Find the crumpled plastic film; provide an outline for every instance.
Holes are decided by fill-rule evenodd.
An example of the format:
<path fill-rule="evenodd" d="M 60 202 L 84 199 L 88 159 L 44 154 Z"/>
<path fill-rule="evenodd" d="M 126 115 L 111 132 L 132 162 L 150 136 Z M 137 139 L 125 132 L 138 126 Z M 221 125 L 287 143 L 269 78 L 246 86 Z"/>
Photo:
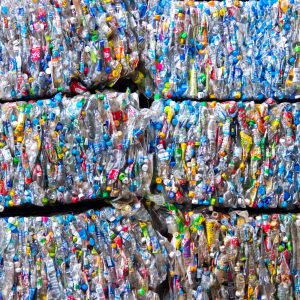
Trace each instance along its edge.
<path fill-rule="evenodd" d="M 142 1 L 82 1 L 78 0 L 70 1 L 63 0 L 51 1 L 3 0 L 0 6 L 0 16 L 1 20 L 0 33 L 0 72 L 1 76 L 0 99 L 8 100 L 35 97 L 44 97 L 59 92 L 66 92 L 77 93 L 79 79 L 87 89 L 96 85 L 111 86 L 121 77 L 129 76 L 135 69 L 139 61 L 139 53 L 138 48 L 141 42 L 136 33 L 138 24 L 145 14 L 146 3 Z"/>
<path fill-rule="evenodd" d="M 168 248 L 170 260 L 170 299 L 195 299 L 199 300 L 218 299 L 277 299 L 281 300 L 290 299 L 299 299 L 299 234 L 300 216 L 293 214 L 278 214 L 249 216 L 246 211 L 234 211 L 227 214 L 184 209 L 180 210 L 171 204 L 168 211 L 161 213 L 162 220 L 166 220 L 168 231 L 172 236 Z"/>
<path fill-rule="evenodd" d="M 148 8 L 148 20 L 146 29 L 147 43 L 142 56 L 146 76 L 142 82 L 141 87 L 147 97 L 151 97 L 186 98 L 245 99 L 261 99 L 270 97 L 298 99 L 300 94 L 299 85 L 299 59 L 300 47 L 299 14 L 300 6 L 299 1 L 288 0 L 254 1 L 187 1 L 149 1 Z"/>
<path fill-rule="evenodd" d="M 151 219 L 144 207 L 139 204 L 133 205 L 126 205 L 121 209 L 108 207 L 98 211 L 88 211 L 75 216 L 71 214 L 48 217 L 11 217 L 0 220 L 1 227 L 0 250 L 1 259 L 0 272 L 0 294 L 3 299 L 66 299 L 70 300 L 81 299 L 159 299 L 157 292 L 158 286 L 166 279 L 168 263 L 168 255 L 164 244 L 168 241 L 153 230 Z"/>
<path fill-rule="evenodd" d="M 147 154 L 146 140 L 144 140 L 145 128 L 149 118 L 149 109 L 138 109 L 138 95 L 129 93 L 105 92 L 106 93 L 86 94 L 71 98 L 58 94 L 51 99 L 34 102 L 11 102 L 0 105 L 0 150 L 1 178 L 0 203 L 2 207 L 26 204 L 44 205 L 58 202 L 63 203 L 74 203 L 84 199 L 116 197 L 130 193 L 141 194 L 148 192 L 152 176 L 152 154 Z"/>
<path fill-rule="evenodd" d="M 149 132 L 149 152 L 154 153 L 154 164 L 153 193 L 162 195 L 168 202 L 187 203 L 233 207 L 273 208 L 279 207 L 286 208 L 299 207 L 300 171 L 299 150 L 300 126 L 300 103 L 281 103 L 277 104 L 271 99 L 259 105 L 252 102 L 197 102 L 188 100 L 178 103 L 171 100 L 154 101 L 151 108 L 153 114 Z"/>

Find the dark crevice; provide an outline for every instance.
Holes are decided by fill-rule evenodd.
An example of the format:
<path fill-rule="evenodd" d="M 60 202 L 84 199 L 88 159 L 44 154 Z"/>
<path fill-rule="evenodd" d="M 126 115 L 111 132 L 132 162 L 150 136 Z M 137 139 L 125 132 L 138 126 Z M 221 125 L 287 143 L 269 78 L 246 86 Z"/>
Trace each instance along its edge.
<path fill-rule="evenodd" d="M 140 102 L 140 107 L 143 108 L 150 108 L 151 105 L 153 101 L 153 99 L 148 99 L 144 94 L 140 94 L 139 98 Z"/>
<path fill-rule="evenodd" d="M 107 206 L 111 206 L 110 201 L 114 199 L 102 198 L 94 198 L 96 199 L 83 200 L 79 202 L 75 203 L 50 205 L 40 206 L 28 204 L 20 205 L 21 206 L 5 207 L 4 210 L 0 214 L 0 218 L 15 216 L 27 217 L 36 216 L 48 216 L 71 213 L 72 214 L 79 214 L 91 209 L 95 210 L 99 210 Z"/>
<path fill-rule="evenodd" d="M 131 79 L 123 78 L 118 81 L 111 87 L 99 85 L 89 88 L 88 91 L 90 94 L 99 93 L 106 91 L 114 91 L 118 92 L 123 93 L 129 88 L 130 92 L 139 92 L 138 87 Z M 198 99 L 200 98 L 184 97 L 172 97 L 169 99 L 177 102 L 181 102 L 185 100 L 189 100 L 199 102 L 211 102 L 215 101 L 221 103 L 229 101 L 242 102 L 248 102 L 253 101 L 256 103 L 261 103 L 265 102 L 268 98 L 258 99 L 252 98 L 242 99 L 225 98 L 227 99 L 209 98 L 209 97 Z M 60 92 L 56 92 L 50 95 L 42 96 L 30 96 L 24 97 L 20 99 L 0 99 L 0 105 L 8 102 L 25 102 L 41 100 L 47 100 L 52 98 Z M 143 93 L 139 93 L 140 107 L 143 108 L 149 108 L 154 100 L 153 98 L 147 98 Z M 279 98 L 273 97 L 276 103 L 280 103 L 284 102 L 293 103 L 298 102 L 297 99 L 285 98 Z M 80 95 L 75 93 L 67 92 L 62 91 L 61 93 L 66 96 L 71 98 Z M 167 99 L 166 97 L 161 99 Z"/>
<path fill-rule="evenodd" d="M 215 207 L 217 206 L 211 207 L 207 206 L 191 205 L 192 209 L 201 209 L 209 211 L 213 211 L 222 213 L 227 214 L 234 211 L 247 211 L 251 217 L 251 215 L 257 215 L 268 214 L 266 215 L 275 214 L 285 214 L 290 213 L 295 214 L 300 213 L 300 207 L 295 208 L 291 209 L 277 208 L 257 208 L 249 207 L 245 208 L 219 207 Z"/>
<path fill-rule="evenodd" d="M 181 98 L 175 97 L 171 97 L 170 100 L 177 102 L 182 102 L 186 100 L 189 100 L 197 102 L 209 102 L 209 103 L 213 102 L 217 102 L 222 103 L 230 101 L 239 102 L 250 102 L 252 101 L 258 104 L 263 103 L 270 98 L 274 100 L 277 104 L 285 102 L 291 103 L 295 103 L 300 102 L 296 99 L 286 98 L 281 98 L 273 97 L 258 99 L 253 98 L 241 99 L 228 98 L 224 99 L 212 98 L 207 97 L 205 98 L 192 98 L 187 96 L 185 97 L 179 97 Z M 152 103 L 155 100 L 148 99 L 148 101 Z M 168 100 L 168 98 L 161 98 L 164 99 Z"/>
<path fill-rule="evenodd" d="M 26 204 L 18 206 L 6 207 L 4 209 L 0 214 L 0 218 L 15 216 L 29 217 L 34 216 L 49 216 L 59 214 L 69 214 L 67 213 L 78 214 L 90 210 L 99 210 L 108 206 L 112 206 L 112 201 L 116 198 L 96 198 L 94 199 L 89 199 L 80 201 L 76 203 L 61 204 L 57 204 L 41 206 Z M 187 204 L 173 204 L 182 210 L 197 210 L 210 213 L 209 212 L 213 211 L 227 214 L 234 211 L 247 211 L 250 215 L 273 214 L 285 214 L 289 213 L 296 214 L 300 213 L 300 207 L 290 209 L 278 208 L 253 208 L 249 207 L 245 208 L 239 208 L 210 206 Z M 146 207 L 153 220 L 153 225 L 155 229 L 160 231 L 163 236 L 167 237 L 167 231 L 166 224 L 162 223 L 152 206 L 147 203 Z"/>

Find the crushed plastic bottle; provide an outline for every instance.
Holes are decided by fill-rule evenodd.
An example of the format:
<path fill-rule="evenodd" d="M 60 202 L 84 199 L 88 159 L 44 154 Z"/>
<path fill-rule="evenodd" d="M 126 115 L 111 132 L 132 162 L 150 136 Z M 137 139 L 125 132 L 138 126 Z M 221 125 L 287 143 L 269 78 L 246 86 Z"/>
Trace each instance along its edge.
<path fill-rule="evenodd" d="M 201 98 L 246 100 L 269 98 L 269 97 L 299 99 L 299 12 L 300 8 L 299 1 L 283 1 L 279 0 L 261 1 L 189 1 L 151 0 L 148 5 L 147 23 L 145 31 L 147 43 L 142 56 L 142 61 L 145 71 L 141 87 L 147 97 L 161 95 L 165 98 Z"/>
<path fill-rule="evenodd" d="M 164 244 L 168 241 L 153 229 L 150 216 L 141 204 L 136 203 L 131 205 L 125 205 L 120 209 L 108 207 L 98 211 L 91 210 L 77 215 L 68 214 L 49 217 L 13 217 L 2 219 L 0 221 L 3 232 L 2 250 L 2 263 L 0 267 L 0 296 L 5 299 L 28 298 L 66 299 L 70 300 L 77 299 L 159 299 L 157 292 L 158 286 L 166 279 L 168 266 L 168 255 Z"/>
<path fill-rule="evenodd" d="M 152 193 L 162 195 L 167 202 L 186 203 L 205 205 L 232 207 L 275 208 L 275 207 L 288 208 L 299 206 L 298 196 L 299 192 L 299 161 L 297 153 L 299 152 L 299 136 L 300 108 L 298 103 L 277 103 L 271 98 L 259 105 L 252 102 L 239 102 L 229 101 L 220 103 L 214 102 L 200 102 L 185 100 L 179 103 L 172 100 L 162 100 L 154 101 L 151 107 L 152 117 L 148 130 L 149 142 L 149 152 L 154 154 L 154 165 Z"/>

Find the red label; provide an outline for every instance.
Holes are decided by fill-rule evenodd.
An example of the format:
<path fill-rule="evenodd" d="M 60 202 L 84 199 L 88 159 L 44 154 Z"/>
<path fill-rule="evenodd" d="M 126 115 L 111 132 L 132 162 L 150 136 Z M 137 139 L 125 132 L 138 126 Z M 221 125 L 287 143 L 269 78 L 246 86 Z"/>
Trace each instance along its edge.
<path fill-rule="evenodd" d="M 238 247 L 239 246 L 239 242 L 238 238 L 234 237 L 230 239 L 230 244 L 234 247 Z"/>
<path fill-rule="evenodd" d="M 31 57 L 33 62 L 36 62 L 40 60 L 41 58 L 41 48 L 42 47 L 38 46 L 31 49 Z"/>
<path fill-rule="evenodd" d="M 103 52 L 104 50 L 104 58 L 106 62 L 107 62 L 111 60 L 110 49 L 111 48 L 104 48 Z"/>
<path fill-rule="evenodd" d="M 119 170 L 117 169 L 112 169 L 109 173 L 108 177 L 110 178 L 108 179 L 116 180 L 118 176 L 119 172 Z"/>
<path fill-rule="evenodd" d="M 87 90 L 83 85 L 76 81 L 72 81 L 70 87 L 71 92 L 73 93 L 80 94 L 84 94 L 82 93 L 87 92 Z"/>

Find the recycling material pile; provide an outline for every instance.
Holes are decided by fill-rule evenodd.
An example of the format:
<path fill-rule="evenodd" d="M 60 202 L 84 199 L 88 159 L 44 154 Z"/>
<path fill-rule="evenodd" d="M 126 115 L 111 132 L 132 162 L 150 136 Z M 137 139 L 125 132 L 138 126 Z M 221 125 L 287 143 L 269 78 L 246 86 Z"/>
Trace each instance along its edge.
<path fill-rule="evenodd" d="M 220 299 L 224 300 L 231 299 L 276 299 L 283 300 L 300 298 L 299 289 L 299 237 L 300 216 L 291 214 L 256 215 L 250 217 L 246 211 L 241 212 L 237 211 L 226 214 L 214 212 L 204 213 L 185 209 L 181 211 L 170 205 L 168 211 L 162 213 L 166 221 L 171 238 L 169 255 L 170 259 L 170 299 Z"/>
<path fill-rule="evenodd" d="M 0 293 L 1 299 L 66 299 L 71 300 L 82 299 L 158 299 L 157 287 L 166 279 L 168 263 L 168 256 L 165 246 L 166 240 L 152 228 L 150 215 L 139 203 L 133 205 L 126 205 L 120 209 L 108 207 L 98 211 L 88 211 L 75 216 L 70 214 L 50 217 L 11 217 L 0 220 L 1 225 L 0 252 L 1 257 L 0 272 Z"/>
<path fill-rule="evenodd" d="M 138 94 L 107 92 L 95 94 L 86 94 L 71 98 L 58 94 L 51 99 L 34 102 L 13 102 L 0 105 L 1 120 L 0 125 L 1 188 L 0 199 L 1 207 L 27 204 L 44 205 L 57 203 L 74 203 L 80 200 L 100 197 L 105 198 L 116 197 L 122 194 L 131 193 L 141 194 L 148 191 L 152 177 L 148 172 L 147 165 L 152 171 L 152 161 L 147 159 L 146 150 L 143 146 L 144 122 L 148 122 L 143 110 L 138 109 Z"/>
<path fill-rule="evenodd" d="M 0 6 L 0 16 L 1 20 L 0 33 L 0 71 L 1 77 L 0 98 L 5 100 L 48 96 L 58 92 L 69 92 L 76 93 L 78 89 L 78 80 L 84 83 L 85 89 L 97 85 L 113 85 L 119 78 L 130 75 L 135 69 L 139 61 L 139 44 L 143 41 L 143 37 L 138 37 L 136 29 L 140 21 L 144 17 L 147 5 L 142 2 L 112 1 L 68 1 L 64 0 L 52 1 L 31 1 L 3 0 Z"/>
<path fill-rule="evenodd" d="M 144 66 L 147 71 L 144 86 L 145 94 L 149 97 L 162 95 L 166 98 L 204 98 L 209 97 L 219 99 L 259 99 L 273 97 L 295 99 L 299 98 L 299 64 L 300 42 L 299 19 L 300 5 L 299 1 L 276 0 L 244 1 L 188 1 L 154 0 L 148 2 L 148 14 L 146 36 L 147 43 L 143 55 Z"/>
<path fill-rule="evenodd" d="M 273 299 L 299 299 L 299 242 L 300 216 L 293 214 L 281 214 L 249 216 L 247 212 L 238 211 L 227 214 L 215 212 L 203 212 L 195 210 L 179 209 L 172 204 L 156 211 L 157 215 L 163 220 L 170 236 L 169 241 L 152 228 L 153 220 L 141 203 L 117 205 L 117 208 L 107 207 L 99 211 L 88 211 L 75 216 L 70 214 L 50 217 L 12 217 L 1 219 L 1 253 L 0 276 L 1 297 L 21 299 L 25 298 L 74 299 L 158 299 L 162 291 L 161 285 L 166 279 L 170 287 L 164 294 L 167 299 Z"/>
<path fill-rule="evenodd" d="M 271 97 L 282 98 L 286 97 L 297 99 L 299 95 L 299 68 L 300 38 L 298 17 L 300 8 L 298 1 L 253 1 L 205 1 L 201 2 L 164 0 L 138 1 L 71 1 L 61 0 L 30 1 L 4 0 L 0 6 L 0 71 L 2 82 L 0 89 L 0 99 L 7 100 L 50 96 L 58 92 L 69 92 L 73 94 L 98 86 L 103 87 L 112 86 L 121 78 L 131 78 L 149 98 L 155 96 L 183 98 L 185 97 L 198 98 L 210 97 L 220 99 L 259 99 Z"/>
<path fill-rule="evenodd" d="M 253 102 L 235 102 L 231 101 L 222 103 L 213 102 L 209 103 L 186 100 L 180 103 L 171 100 L 157 101 L 153 103 L 151 109 L 153 114 L 149 132 L 149 150 L 154 152 L 154 165 L 153 192 L 162 194 L 171 202 L 237 207 L 272 208 L 280 207 L 287 208 L 299 207 L 299 182 L 300 162 L 299 157 L 300 125 L 300 103 L 275 103 L 273 99 L 269 99 L 260 105 Z"/>
<path fill-rule="evenodd" d="M 2 207 L 26 204 L 45 205 L 59 203 L 75 203 L 86 199 L 126 197 L 131 195 L 151 197 L 157 194 L 163 196 L 162 202 L 188 203 L 226 207 L 282 208 L 287 209 L 298 207 L 300 162 L 298 158 L 299 144 L 300 104 L 296 103 L 276 103 L 271 99 L 258 105 L 253 102 L 200 102 L 185 100 L 180 103 L 170 100 L 155 101 L 149 109 L 139 109 L 139 96 L 134 93 L 105 92 L 93 94 L 87 93 L 73 97 L 69 97 L 59 94 L 47 100 L 39 100 L 35 102 L 12 102 L 1 105 L 0 140 L 1 186 L 0 202 Z"/>
<path fill-rule="evenodd" d="M 300 96 L 300 0 L 225 1 L 121 0 L 53 0 L 2 0 L 0 4 L 0 100 L 7 103 L 0 103 L 0 211 L 5 213 L 0 217 L 0 299 L 141 300 L 173 299 L 178 300 L 268 300 L 300 300 L 300 215 L 296 213 L 300 206 L 300 105 L 297 101 Z M 77 207 L 86 209 L 84 200 L 95 207 L 99 204 L 106 208 L 48 216 L 8 216 L 12 213 L 31 215 L 38 206 L 44 206 L 45 215 L 50 204 L 58 211 L 66 211 L 66 204 L 81 202 Z M 123 93 L 108 89 L 114 86 L 125 90 L 127 81 L 154 102 L 147 108 L 140 108 L 140 95 L 127 90 Z M 28 207 L 34 210 L 17 212 Z"/>

